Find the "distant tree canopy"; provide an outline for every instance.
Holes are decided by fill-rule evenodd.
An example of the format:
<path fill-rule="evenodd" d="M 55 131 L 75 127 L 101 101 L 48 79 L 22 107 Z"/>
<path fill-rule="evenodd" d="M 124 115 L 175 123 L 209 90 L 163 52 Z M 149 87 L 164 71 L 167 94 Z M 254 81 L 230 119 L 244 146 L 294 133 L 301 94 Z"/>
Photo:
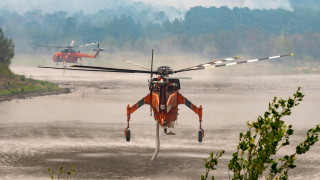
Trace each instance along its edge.
<path fill-rule="evenodd" d="M 103 10 L 91 15 L 86 15 L 80 12 L 69 15 L 65 12 L 56 12 L 49 14 L 45 14 L 38 10 L 30 11 L 20 15 L 14 11 L 0 10 L 0 26 L 6 30 L 7 36 L 11 37 L 18 42 L 16 51 L 20 53 L 34 53 L 37 49 L 34 45 L 68 45 L 72 39 L 79 43 L 85 43 L 99 41 L 103 41 L 104 46 L 111 51 L 114 49 L 124 50 L 132 50 L 147 49 L 161 47 L 163 51 L 174 52 L 179 51 L 202 54 L 209 57 L 216 56 L 228 56 L 249 54 L 262 56 L 266 55 L 288 53 L 294 52 L 301 57 L 308 56 L 314 59 L 320 59 L 320 52 L 318 49 L 320 42 L 320 11 L 305 9 L 300 9 L 293 11 L 289 11 L 281 9 L 265 10 L 253 10 L 246 8 L 236 8 L 230 9 L 226 7 L 215 8 L 195 7 L 187 11 L 184 18 L 175 19 L 174 21 L 164 20 L 166 16 L 163 11 L 156 15 L 154 13 L 155 23 L 145 20 L 143 13 L 135 14 L 131 12 L 129 14 L 120 14 L 116 16 L 111 16 L 109 10 Z M 158 19 L 162 19 L 159 24 Z"/>
<path fill-rule="evenodd" d="M 0 63 L 5 65 L 8 66 L 10 65 L 11 61 L 11 60 L 14 56 L 14 44 L 12 40 L 4 36 L 4 34 L 1 28 L 0 29 Z"/>

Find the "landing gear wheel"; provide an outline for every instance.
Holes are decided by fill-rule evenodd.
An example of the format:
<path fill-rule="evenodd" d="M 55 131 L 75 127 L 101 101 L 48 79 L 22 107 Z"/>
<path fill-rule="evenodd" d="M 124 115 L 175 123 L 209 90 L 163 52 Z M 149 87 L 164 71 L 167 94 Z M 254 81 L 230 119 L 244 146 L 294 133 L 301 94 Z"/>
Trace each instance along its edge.
<path fill-rule="evenodd" d="M 203 136 L 203 132 L 204 131 L 200 130 L 198 132 L 198 142 L 202 142 Z"/>
<path fill-rule="evenodd" d="M 164 132 L 166 135 L 167 131 L 167 128 L 164 128 Z"/>
<path fill-rule="evenodd" d="M 127 130 L 126 131 L 126 141 L 129 142 L 130 140 L 131 133 L 129 129 Z"/>

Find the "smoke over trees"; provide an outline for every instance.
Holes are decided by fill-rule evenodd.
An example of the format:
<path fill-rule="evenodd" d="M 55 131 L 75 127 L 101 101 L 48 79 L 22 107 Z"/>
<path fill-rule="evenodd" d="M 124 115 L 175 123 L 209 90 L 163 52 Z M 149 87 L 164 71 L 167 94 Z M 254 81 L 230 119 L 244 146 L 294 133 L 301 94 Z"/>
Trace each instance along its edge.
<path fill-rule="evenodd" d="M 37 50 L 33 47 L 40 44 L 53 45 L 69 44 L 70 40 L 76 40 L 77 43 L 85 43 L 89 42 L 102 41 L 109 51 L 125 50 L 136 51 L 159 47 L 167 53 L 178 52 L 198 53 L 206 57 L 218 56 L 223 57 L 238 55 L 257 55 L 261 56 L 265 55 L 295 52 L 300 59 L 306 57 L 317 60 L 320 55 L 320 51 L 317 50 L 320 44 L 320 24 L 315 23 L 320 17 L 320 12 L 308 9 L 301 9 L 293 11 L 289 11 L 281 9 L 271 10 L 253 10 L 246 8 L 236 8 L 230 9 L 226 7 L 222 7 L 218 8 L 214 7 L 207 8 L 201 7 L 195 7 L 186 12 L 184 18 L 178 18 L 170 21 L 168 17 L 164 12 L 152 13 L 154 22 L 146 20 L 142 12 L 129 15 L 125 14 L 110 16 L 109 10 L 101 10 L 95 14 L 87 15 L 81 12 L 77 12 L 71 15 L 62 11 L 51 13 L 43 13 L 39 10 L 29 11 L 21 15 L 13 11 L 0 10 L 0 27 L 3 27 L 7 35 L 17 41 L 17 53 L 32 53 Z M 147 15 L 151 14 L 147 12 L 143 12 Z"/>

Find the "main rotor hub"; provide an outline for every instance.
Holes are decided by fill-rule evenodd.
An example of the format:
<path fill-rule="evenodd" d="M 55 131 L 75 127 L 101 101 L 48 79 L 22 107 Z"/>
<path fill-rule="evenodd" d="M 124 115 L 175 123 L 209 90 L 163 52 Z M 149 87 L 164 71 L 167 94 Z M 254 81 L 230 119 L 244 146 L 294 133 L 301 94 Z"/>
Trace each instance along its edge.
<path fill-rule="evenodd" d="M 162 66 L 158 67 L 157 71 L 158 75 L 163 76 L 161 77 L 168 76 L 169 74 L 173 74 L 173 71 L 171 67 L 167 66 Z"/>

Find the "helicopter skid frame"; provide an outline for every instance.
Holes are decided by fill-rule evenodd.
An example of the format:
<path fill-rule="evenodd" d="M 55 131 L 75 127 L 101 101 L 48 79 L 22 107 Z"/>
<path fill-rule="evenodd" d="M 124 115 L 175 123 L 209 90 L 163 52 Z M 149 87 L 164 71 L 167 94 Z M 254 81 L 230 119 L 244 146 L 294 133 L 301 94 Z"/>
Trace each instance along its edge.
<path fill-rule="evenodd" d="M 168 111 L 170 112 L 165 111 L 166 113 L 161 113 L 157 110 L 162 109 L 156 106 L 160 106 L 157 103 L 157 99 L 152 101 L 152 108 L 154 112 L 154 118 L 159 122 L 161 126 L 164 126 L 164 122 L 167 120 L 162 117 L 165 116 L 171 117 L 172 120 L 175 121 L 177 120 L 178 110 L 178 108 L 177 108 L 179 104 L 183 104 L 190 108 L 191 110 L 199 116 L 199 129 L 203 132 L 202 135 L 204 138 L 204 131 L 202 128 L 202 109 L 203 109 L 201 105 L 198 107 L 191 102 L 186 98 L 178 92 L 176 92 L 176 98 L 174 102 L 173 100 L 173 107 L 170 109 L 174 112 Z M 131 106 L 128 103 L 127 108 L 127 127 L 124 132 L 125 137 L 126 133 L 130 126 L 130 124 L 131 114 L 135 112 L 138 109 L 145 104 L 150 104 L 150 94 L 149 94 L 140 100 L 135 104 Z M 153 94 L 153 100 L 157 96 Z"/>

